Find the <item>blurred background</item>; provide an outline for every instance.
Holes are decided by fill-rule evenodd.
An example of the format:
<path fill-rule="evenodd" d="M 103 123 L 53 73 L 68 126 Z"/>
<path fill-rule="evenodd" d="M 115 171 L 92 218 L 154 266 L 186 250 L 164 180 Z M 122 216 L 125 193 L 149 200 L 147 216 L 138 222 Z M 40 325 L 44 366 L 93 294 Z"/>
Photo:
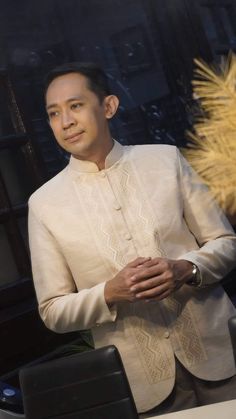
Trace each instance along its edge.
<path fill-rule="evenodd" d="M 185 132 L 193 126 L 195 102 L 192 98 L 193 58 L 202 58 L 208 63 L 218 63 L 229 50 L 236 51 L 236 0 L 42 0 L 35 2 L 28 0 L 0 0 L 0 210 L 0 379 L 15 383 L 19 367 L 48 355 L 62 346 L 75 340 L 84 345 L 88 335 L 78 334 L 56 335 L 45 328 L 38 316 L 32 282 L 27 239 L 27 201 L 32 192 L 62 169 L 68 163 L 68 156 L 56 145 L 47 122 L 42 89 L 44 76 L 50 69 L 61 63 L 71 61 L 95 61 L 103 67 L 108 75 L 113 92 L 120 97 L 120 108 L 111 128 L 116 139 L 124 144 L 163 143 L 184 146 L 187 142 Z M 236 293 L 235 272 L 223 280 L 224 287 L 233 300 Z"/>

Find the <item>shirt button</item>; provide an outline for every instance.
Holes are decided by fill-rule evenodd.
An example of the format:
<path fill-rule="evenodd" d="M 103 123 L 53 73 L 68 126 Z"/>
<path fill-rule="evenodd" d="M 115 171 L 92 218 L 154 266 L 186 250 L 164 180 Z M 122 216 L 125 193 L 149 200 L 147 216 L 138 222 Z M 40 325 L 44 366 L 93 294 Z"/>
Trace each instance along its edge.
<path fill-rule="evenodd" d="M 120 204 L 117 202 L 116 201 L 113 205 L 114 209 L 116 210 L 120 210 L 121 208 Z"/>
<path fill-rule="evenodd" d="M 128 233 L 126 233 L 124 237 L 126 240 L 131 240 L 132 238 L 132 236 Z"/>
<path fill-rule="evenodd" d="M 168 339 L 170 335 L 169 331 L 165 331 L 164 334 L 164 338 Z"/>
<path fill-rule="evenodd" d="M 106 178 L 106 172 L 105 171 L 101 171 L 100 176 L 104 178 L 105 176 Z"/>

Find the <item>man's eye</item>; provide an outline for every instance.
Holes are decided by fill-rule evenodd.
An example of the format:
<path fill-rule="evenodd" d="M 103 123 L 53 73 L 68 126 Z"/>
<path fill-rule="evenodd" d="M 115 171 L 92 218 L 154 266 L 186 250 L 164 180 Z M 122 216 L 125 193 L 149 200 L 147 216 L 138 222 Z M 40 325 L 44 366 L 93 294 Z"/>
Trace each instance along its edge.
<path fill-rule="evenodd" d="M 74 103 L 71 105 L 71 109 L 74 110 L 81 108 L 82 104 L 83 103 Z"/>
<path fill-rule="evenodd" d="M 50 111 L 48 115 L 50 120 L 51 119 L 52 119 L 60 114 L 59 113 L 58 111 L 51 111 L 51 113 Z"/>

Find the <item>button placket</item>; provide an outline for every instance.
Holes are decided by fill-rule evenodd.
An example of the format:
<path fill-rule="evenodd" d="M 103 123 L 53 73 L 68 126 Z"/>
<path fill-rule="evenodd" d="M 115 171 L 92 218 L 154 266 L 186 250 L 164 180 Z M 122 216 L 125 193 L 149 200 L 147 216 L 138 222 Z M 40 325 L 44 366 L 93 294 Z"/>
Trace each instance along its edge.
<path fill-rule="evenodd" d="M 112 198 L 110 201 L 110 204 L 112 208 L 117 214 L 117 216 L 114 215 L 120 225 L 119 230 L 121 237 L 127 242 L 132 240 L 132 236 L 129 231 L 129 228 L 127 222 L 125 218 L 125 215 L 122 210 L 122 207 L 117 199 L 114 189 L 113 185 L 112 185 L 110 177 L 108 173 L 105 170 L 100 172 L 100 176 L 105 180 L 103 181 L 107 181 L 109 185 Z"/>

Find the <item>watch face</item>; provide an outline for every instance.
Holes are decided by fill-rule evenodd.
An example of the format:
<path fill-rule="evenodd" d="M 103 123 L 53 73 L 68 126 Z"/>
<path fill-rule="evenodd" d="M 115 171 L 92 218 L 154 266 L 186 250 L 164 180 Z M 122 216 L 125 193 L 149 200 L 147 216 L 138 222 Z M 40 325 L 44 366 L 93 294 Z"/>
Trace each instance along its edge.
<path fill-rule="evenodd" d="M 195 276 L 197 273 L 197 269 L 196 265 L 193 265 L 192 274 L 193 275 Z"/>
<path fill-rule="evenodd" d="M 195 264 L 192 264 L 192 278 L 187 282 L 189 286 L 190 285 L 196 287 L 200 287 L 201 285 L 201 278 L 198 268 Z"/>

